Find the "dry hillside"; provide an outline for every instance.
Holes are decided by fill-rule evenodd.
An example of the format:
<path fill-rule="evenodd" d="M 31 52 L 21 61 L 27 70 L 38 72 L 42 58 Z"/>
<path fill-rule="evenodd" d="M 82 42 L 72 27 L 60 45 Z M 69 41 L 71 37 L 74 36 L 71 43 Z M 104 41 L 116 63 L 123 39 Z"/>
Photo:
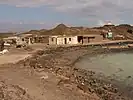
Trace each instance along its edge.
<path fill-rule="evenodd" d="M 99 30 L 97 29 L 88 28 L 80 27 L 67 27 L 67 26 L 63 24 L 59 24 L 59 25 L 52 29 L 48 30 L 42 29 L 44 30 L 32 30 L 28 32 L 22 34 L 31 34 L 46 35 L 64 35 L 65 34 L 70 35 L 85 34 L 100 34 Z"/>
<path fill-rule="evenodd" d="M 59 24 L 59 25 L 52 29 L 48 30 L 44 29 L 40 30 L 32 30 L 26 33 L 23 34 L 31 34 L 46 35 L 63 35 L 65 34 L 70 35 L 74 35 L 89 34 L 102 34 L 100 33 L 104 31 L 105 32 L 109 30 L 109 29 L 113 31 L 112 32 L 116 35 L 123 35 L 127 38 L 129 39 L 133 39 L 133 35 L 132 30 L 133 30 L 133 26 L 131 26 L 127 24 L 122 24 L 117 26 L 111 25 L 106 25 L 102 27 L 87 28 L 83 27 L 67 27 L 67 26 L 63 24 Z"/>
<path fill-rule="evenodd" d="M 35 34 L 39 35 L 44 33 L 48 30 L 44 29 L 40 29 L 42 30 L 32 30 L 28 32 L 22 34 Z"/>
<path fill-rule="evenodd" d="M 15 33 L 0 33 L 0 38 L 5 38 L 11 36 L 15 35 L 13 34 Z"/>
<path fill-rule="evenodd" d="M 99 31 L 102 30 L 107 30 L 105 31 L 109 30 L 113 30 L 111 31 L 116 35 L 123 35 L 127 38 L 129 39 L 133 39 L 133 31 L 132 33 L 133 29 L 133 26 L 132 26 L 125 24 L 120 24 L 122 25 L 114 26 L 106 26 L 106 25 L 102 27 L 96 27 L 93 29 L 98 29 Z"/>

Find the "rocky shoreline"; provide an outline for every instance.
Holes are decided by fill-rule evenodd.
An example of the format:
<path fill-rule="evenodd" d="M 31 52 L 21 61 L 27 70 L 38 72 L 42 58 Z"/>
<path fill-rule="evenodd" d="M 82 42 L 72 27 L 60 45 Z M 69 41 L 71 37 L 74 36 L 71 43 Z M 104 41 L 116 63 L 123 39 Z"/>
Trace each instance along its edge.
<path fill-rule="evenodd" d="M 60 80 L 57 85 L 59 86 L 61 84 L 76 84 L 77 88 L 81 90 L 85 93 L 90 94 L 96 94 L 100 99 L 97 100 L 131 100 L 131 99 L 122 94 L 116 86 L 106 81 L 98 79 L 95 75 L 95 72 L 85 70 L 73 67 L 73 65 L 85 55 L 94 55 L 92 56 L 102 53 L 113 53 L 126 51 L 130 51 L 130 49 L 103 49 L 100 47 L 82 46 L 75 46 L 73 47 L 68 47 L 46 48 L 48 49 L 43 51 L 41 50 L 37 52 L 37 53 L 33 55 L 33 57 L 29 59 L 25 59 L 24 61 L 19 61 L 21 62 L 17 63 L 26 66 L 30 66 L 30 67 L 38 70 L 42 70 L 47 69 L 51 72 L 56 74 L 58 76 L 62 76 L 67 78 L 65 78 Z"/>

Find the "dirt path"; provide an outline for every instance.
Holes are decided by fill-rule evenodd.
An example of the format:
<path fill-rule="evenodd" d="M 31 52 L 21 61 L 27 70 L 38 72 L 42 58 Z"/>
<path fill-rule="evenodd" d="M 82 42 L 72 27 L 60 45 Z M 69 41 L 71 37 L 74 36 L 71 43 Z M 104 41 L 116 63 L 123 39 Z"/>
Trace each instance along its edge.
<path fill-rule="evenodd" d="M 15 63 L 26 58 L 31 56 L 32 54 L 38 50 L 41 50 L 46 48 L 46 45 L 42 44 L 31 44 L 33 45 L 29 45 L 29 48 L 32 50 L 25 50 L 22 48 L 19 49 L 11 47 L 13 48 L 9 49 L 9 52 L 3 55 L 0 55 L 0 66 L 2 64 L 11 63 Z"/>

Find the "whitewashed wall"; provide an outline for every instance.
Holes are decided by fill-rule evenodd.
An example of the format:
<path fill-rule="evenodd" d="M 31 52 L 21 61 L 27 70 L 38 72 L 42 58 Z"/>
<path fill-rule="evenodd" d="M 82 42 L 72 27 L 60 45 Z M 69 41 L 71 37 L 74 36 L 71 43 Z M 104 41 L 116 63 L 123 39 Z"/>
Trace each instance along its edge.
<path fill-rule="evenodd" d="M 59 38 L 58 36 L 57 40 L 57 44 L 60 45 L 64 45 L 65 43 L 65 38 L 66 38 L 67 41 L 66 42 L 68 44 L 78 44 L 78 41 L 77 36 L 72 36 L 72 37 L 61 37 Z M 71 41 L 68 39 L 71 38 Z"/>
<path fill-rule="evenodd" d="M 61 45 L 65 45 L 65 38 L 66 38 L 66 44 L 78 44 L 78 37 L 76 36 L 70 36 L 72 37 L 53 37 L 53 42 L 51 37 L 50 39 L 49 37 L 49 44 L 54 44 Z M 71 38 L 71 42 L 70 39 L 69 38 Z"/>
<path fill-rule="evenodd" d="M 68 37 L 67 40 L 67 44 L 78 44 L 78 41 L 77 36 L 72 36 L 74 37 Z M 71 41 L 69 41 L 69 38 L 71 38 Z"/>
<path fill-rule="evenodd" d="M 61 38 L 57 38 L 57 43 L 58 45 L 62 45 L 65 44 L 64 38 L 60 37 Z"/>
<path fill-rule="evenodd" d="M 55 42 L 57 42 L 57 38 L 56 37 L 51 37 L 49 39 L 49 44 L 54 45 L 58 44 Z M 53 42 L 52 39 L 52 38 L 53 38 Z"/>

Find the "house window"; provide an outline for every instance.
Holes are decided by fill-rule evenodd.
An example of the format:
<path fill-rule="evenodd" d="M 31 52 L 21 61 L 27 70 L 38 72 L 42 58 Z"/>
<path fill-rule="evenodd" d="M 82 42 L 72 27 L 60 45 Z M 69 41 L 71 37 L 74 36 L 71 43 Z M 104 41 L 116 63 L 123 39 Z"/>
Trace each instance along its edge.
<path fill-rule="evenodd" d="M 24 38 L 22 38 L 22 41 L 24 41 Z"/>
<path fill-rule="evenodd" d="M 52 41 L 54 41 L 54 38 L 51 38 Z"/>
<path fill-rule="evenodd" d="M 69 38 L 69 41 L 71 41 L 71 38 Z"/>

